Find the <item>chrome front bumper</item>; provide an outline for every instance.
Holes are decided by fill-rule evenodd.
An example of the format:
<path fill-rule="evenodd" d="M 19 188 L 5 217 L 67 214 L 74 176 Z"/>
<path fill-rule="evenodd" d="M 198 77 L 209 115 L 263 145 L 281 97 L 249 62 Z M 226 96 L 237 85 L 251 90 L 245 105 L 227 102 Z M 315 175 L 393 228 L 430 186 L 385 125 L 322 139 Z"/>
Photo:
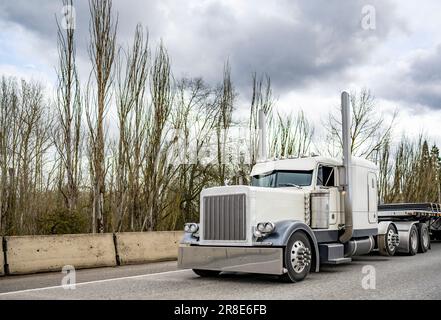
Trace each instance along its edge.
<path fill-rule="evenodd" d="M 233 272 L 258 273 L 280 275 L 284 273 L 283 262 L 283 248 L 240 247 L 223 247 L 201 246 L 188 246 L 182 245 L 179 247 L 178 262 L 178 267 L 182 269 L 194 269 L 211 270 Z"/>

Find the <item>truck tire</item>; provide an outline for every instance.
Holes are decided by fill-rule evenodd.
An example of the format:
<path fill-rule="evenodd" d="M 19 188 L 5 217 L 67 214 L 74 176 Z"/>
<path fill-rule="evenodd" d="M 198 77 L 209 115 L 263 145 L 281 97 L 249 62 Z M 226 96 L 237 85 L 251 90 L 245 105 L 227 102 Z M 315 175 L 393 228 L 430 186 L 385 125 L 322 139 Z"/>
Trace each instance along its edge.
<path fill-rule="evenodd" d="M 193 272 L 199 276 L 202 277 L 214 277 L 219 275 L 220 273 L 220 271 L 211 270 L 193 269 Z"/>
<path fill-rule="evenodd" d="M 419 246 L 419 235 L 418 230 L 415 224 L 410 228 L 409 233 L 409 240 L 408 238 L 409 244 L 409 250 L 408 255 L 414 256 L 413 255 L 417 254 Z"/>
<path fill-rule="evenodd" d="M 420 223 L 417 225 L 419 237 L 419 246 L 418 251 L 419 253 L 423 253 L 427 252 L 430 247 L 430 238 L 429 231 L 426 223 Z"/>
<path fill-rule="evenodd" d="M 287 245 L 285 249 L 284 258 L 284 264 L 287 272 L 280 277 L 281 281 L 290 283 L 297 282 L 304 280 L 307 275 L 310 271 L 311 267 L 311 244 L 309 239 L 304 232 L 298 231 L 292 234 L 288 241 Z"/>
<path fill-rule="evenodd" d="M 378 236 L 378 247 L 380 255 L 387 256 L 394 256 L 396 252 L 397 247 L 393 245 L 393 235 L 398 233 L 395 226 L 391 223 L 388 227 L 385 235 Z"/>

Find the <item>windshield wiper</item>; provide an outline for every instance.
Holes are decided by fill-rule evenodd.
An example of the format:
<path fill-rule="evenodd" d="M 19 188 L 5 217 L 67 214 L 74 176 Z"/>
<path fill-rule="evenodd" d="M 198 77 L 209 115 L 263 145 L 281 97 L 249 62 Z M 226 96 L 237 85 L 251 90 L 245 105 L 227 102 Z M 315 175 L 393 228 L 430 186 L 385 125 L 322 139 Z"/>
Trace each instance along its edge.
<path fill-rule="evenodd" d="M 291 183 L 282 183 L 284 184 L 279 184 L 279 186 L 282 186 L 295 187 L 299 189 L 302 189 L 301 186 Z"/>

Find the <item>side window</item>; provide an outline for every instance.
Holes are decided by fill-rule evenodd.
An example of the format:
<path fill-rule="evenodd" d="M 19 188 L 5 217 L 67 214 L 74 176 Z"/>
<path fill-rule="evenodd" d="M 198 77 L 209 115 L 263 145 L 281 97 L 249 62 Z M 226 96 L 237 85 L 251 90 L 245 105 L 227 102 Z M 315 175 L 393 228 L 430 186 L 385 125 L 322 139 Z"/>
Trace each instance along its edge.
<path fill-rule="evenodd" d="M 318 171 L 317 178 L 317 186 L 323 186 L 323 168 L 320 164 Z"/>
<path fill-rule="evenodd" d="M 335 186 L 335 168 L 330 166 L 324 166 L 320 165 L 318 170 L 317 183 L 318 186 L 330 187 Z"/>

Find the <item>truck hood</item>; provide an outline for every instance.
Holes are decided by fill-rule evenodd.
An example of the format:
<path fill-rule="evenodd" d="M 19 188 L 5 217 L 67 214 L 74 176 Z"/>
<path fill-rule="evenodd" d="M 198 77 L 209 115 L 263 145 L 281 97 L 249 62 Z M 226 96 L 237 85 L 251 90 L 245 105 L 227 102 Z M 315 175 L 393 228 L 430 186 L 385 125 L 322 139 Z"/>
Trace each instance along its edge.
<path fill-rule="evenodd" d="M 273 195 L 280 194 L 290 194 L 288 195 L 299 194 L 304 195 L 305 193 L 309 194 L 311 188 L 307 187 L 300 189 L 294 187 L 278 188 L 270 188 L 249 186 L 239 185 L 233 186 L 224 186 L 208 188 L 201 191 L 201 196 L 228 195 L 226 194 L 239 194 L 244 193 L 246 194 L 255 192 L 259 194 L 266 193 Z"/>
<path fill-rule="evenodd" d="M 223 186 L 204 189 L 201 194 L 201 214 L 203 210 L 204 197 L 210 197 L 241 194 L 245 195 L 246 210 L 247 238 L 246 242 L 251 245 L 252 241 L 253 228 L 260 222 L 276 222 L 284 220 L 295 220 L 303 222 L 308 222 L 309 216 L 309 199 L 310 189 L 284 188 L 267 188 L 248 186 Z"/>

